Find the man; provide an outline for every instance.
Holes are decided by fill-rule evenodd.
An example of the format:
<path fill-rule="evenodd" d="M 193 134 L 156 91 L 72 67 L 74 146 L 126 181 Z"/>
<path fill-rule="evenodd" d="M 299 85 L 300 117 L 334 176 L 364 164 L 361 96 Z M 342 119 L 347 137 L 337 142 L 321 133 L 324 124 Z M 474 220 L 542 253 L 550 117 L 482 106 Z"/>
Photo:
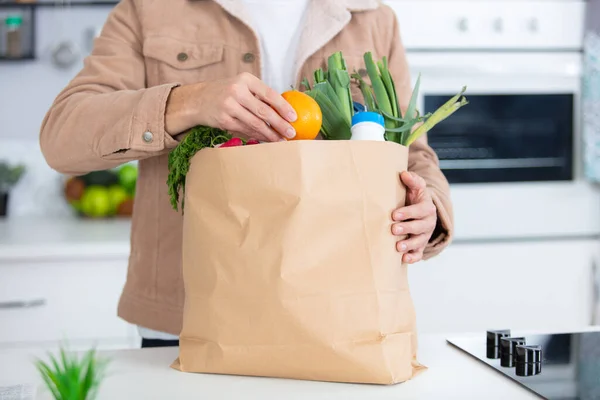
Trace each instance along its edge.
<path fill-rule="evenodd" d="M 50 166 L 63 173 L 80 174 L 94 170 L 110 168 L 131 160 L 139 160 L 139 175 L 132 225 L 130 265 L 126 284 L 119 305 L 119 316 L 139 326 L 144 346 L 176 345 L 182 322 L 183 292 L 181 256 L 182 217 L 170 208 L 167 190 L 167 155 L 187 129 L 197 125 L 209 125 L 265 141 L 283 140 L 294 135 L 290 124 L 296 117 L 292 108 L 279 94 L 319 68 L 330 54 L 341 49 L 351 71 L 363 68 L 362 54 L 370 50 L 378 60 L 387 55 L 402 107 L 406 109 L 412 90 L 404 51 L 396 18 L 391 9 L 373 0 L 121 0 L 111 14 L 82 70 L 58 96 L 44 120 L 40 137 L 42 150 Z M 436 155 L 423 138 L 410 146 L 409 171 L 400 177 L 408 188 L 407 206 L 395 211 L 390 219 L 391 234 L 409 236 L 396 244 L 405 262 L 412 263 L 439 253 L 451 240 L 452 218 L 448 184 L 439 168 Z M 358 99 L 359 89 L 353 86 L 353 93 Z"/>

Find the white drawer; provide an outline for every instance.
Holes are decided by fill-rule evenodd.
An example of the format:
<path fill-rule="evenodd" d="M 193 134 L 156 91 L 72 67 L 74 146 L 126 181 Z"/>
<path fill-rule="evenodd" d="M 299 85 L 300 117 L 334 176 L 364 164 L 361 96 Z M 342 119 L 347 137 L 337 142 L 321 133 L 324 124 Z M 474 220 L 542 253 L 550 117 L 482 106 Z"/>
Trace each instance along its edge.
<path fill-rule="evenodd" d="M 31 264 L 23 263 L 0 264 L 0 342 L 76 341 L 84 339 L 119 339 L 131 337 L 135 332 L 130 325 L 117 317 L 117 305 L 127 272 L 127 260 L 98 262 L 90 261 L 48 262 Z"/>
<path fill-rule="evenodd" d="M 397 13 L 404 44 L 409 49 L 500 49 L 504 48 L 517 49 L 539 48 L 552 49 L 578 49 L 582 47 L 585 13 L 585 1 L 580 0 L 564 1 L 531 0 L 523 1 L 488 0 L 489 1 L 457 0 L 383 0 Z"/>

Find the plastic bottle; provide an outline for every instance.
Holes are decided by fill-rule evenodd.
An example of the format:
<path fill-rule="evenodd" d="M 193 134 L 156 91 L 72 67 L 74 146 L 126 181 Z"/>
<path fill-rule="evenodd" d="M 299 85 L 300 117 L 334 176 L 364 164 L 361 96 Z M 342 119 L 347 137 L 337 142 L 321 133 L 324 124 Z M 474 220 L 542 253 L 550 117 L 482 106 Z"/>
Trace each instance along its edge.
<path fill-rule="evenodd" d="M 5 19 L 6 33 L 6 55 L 11 58 L 19 58 L 23 56 L 22 47 L 22 33 L 21 31 L 23 20 L 22 16 L 18 15 L 10 15 Z"/>
<path fill-rule="evenodd" d="M 358 112 L 352 117 L 351 140 L 362 140 L 381 141 L 385 141 L 385 128 L 383 116 L 374 112 Z"/>

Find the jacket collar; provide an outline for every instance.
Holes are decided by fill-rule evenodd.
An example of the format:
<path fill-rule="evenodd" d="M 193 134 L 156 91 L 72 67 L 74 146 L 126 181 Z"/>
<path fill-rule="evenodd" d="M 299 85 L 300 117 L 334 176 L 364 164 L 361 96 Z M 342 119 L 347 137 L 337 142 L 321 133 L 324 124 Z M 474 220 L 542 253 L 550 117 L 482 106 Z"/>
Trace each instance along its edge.
<path fill-rule="evenodd" d="M 319 6 L 324 5 L 324 3 L 328 3 L 336 5 L 349 11 L 362 11 L 371 10 L 376 8 L 381 4 L 380 0 L 320 0 L 316 1 L 313 1 L 314 5 Z M 241 5 L 240 0 L 212 0 L 219 4 L 228 11 L 231 9 L 236 10 L 244 9 Z M 201 0 L 189 0 L 192 1 L 203 1 Z"/>
<path fill-rule="evenodd" d="M 381 4 L 380 0 L 311 0 L 310 4 L 310 8 L 314 12 L 323 12 L 336 14 L 339 17 L 348 12 L 357 12 L 375 9 Z M 243 22 L 250 26 L 250 19 L 246 12 L 241 0 L 213 0 L 229 13 Z M 192 1 L 207 1 L 205 0 L 189 0 Z"/>
<path fill-rule="evenodd" d="M 312 55 L 334 38 L 351 21 L 351 12 L 358 12 L 376 9 L 381 4 L 380 0 L 310 0 L 309 7 L 302 26 L 302 30 L 296 58 L 294 76 L 297 77 L 302 66 L 308 59 Z M 242 0 L 211 0 L 220 5 L 227 12 L 241 21 L 253 31 L 256 38 L 258 36 L 252 26 L 251 18 L 247 13 Z M 205 0 L 189 0 L 193 1 L 207 1 Z"/>
<path fill-rule="evenodd" d="M 380 0 L 311 0 L 310 4 L 302 29 L 294 70 L 294 76 L 297 78 L 302 67 L 309 57 L 323 47 L 337 35 L 351 21 L 351 12 L 358 12 L 376 9 L 380 4 Z"/>
<path fill-rule="evenodd" d="M 375 9 L 381 4 L 379 0 L 344 0 L 340 2 L 345 4 L 346 8 L 350 11 L 365 11 Z"/>

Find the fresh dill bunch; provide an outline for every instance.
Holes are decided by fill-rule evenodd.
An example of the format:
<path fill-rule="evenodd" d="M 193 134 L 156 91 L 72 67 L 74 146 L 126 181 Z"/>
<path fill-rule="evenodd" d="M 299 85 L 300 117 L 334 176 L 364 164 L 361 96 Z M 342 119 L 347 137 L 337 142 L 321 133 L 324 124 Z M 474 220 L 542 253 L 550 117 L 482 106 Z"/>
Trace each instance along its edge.
<path fill-rule="evenodd" d="M 198 126 L 191 129 L 180 143 L 170 153 L 168 159 L 168 165 L 169 173 L 167 182 L 171 205 L 176 212 L 180 203 L 182 212 L 184 208 L 185 188 L 185 183 L 191 160 L 196 153 L 206 147 L 214 147 L 227 141 L 232 138 L 232 135 L 220 129 L 204 126 Z"/>

